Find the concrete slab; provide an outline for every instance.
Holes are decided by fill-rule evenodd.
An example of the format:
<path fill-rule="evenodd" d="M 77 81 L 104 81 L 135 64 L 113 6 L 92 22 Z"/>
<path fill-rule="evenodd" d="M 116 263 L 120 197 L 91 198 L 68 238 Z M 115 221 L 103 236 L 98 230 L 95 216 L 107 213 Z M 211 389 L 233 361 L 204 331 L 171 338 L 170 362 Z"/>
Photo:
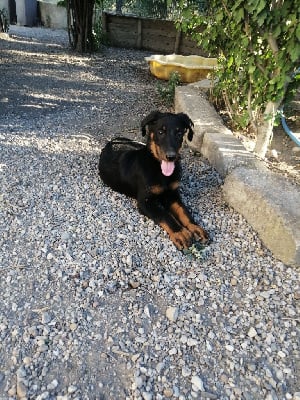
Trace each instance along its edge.
<path fill-rule="evenodd" d="M 213 107 L 208 103 L 205 91 L 195 85 L 190 84 L 190 85 L 176 87 L 175 96 L 175 106 L 176 112 L 186 112 L 194 123 L 194 137 L 192 141 L 188 143 L 190 147 L 198 152 L 202 145 L 204 134 L 207 132 L 216 132 L 226 134 L 232 134 L 224 125 L 221 119 Z"/>
<path fill-rule="evenodd" d="M 205 133 L 202 141 L 201 152 L 217 170 L 223 178 L 236 168 L 239 166 L 247 166 L 253 168 L 257 168 L 258 159 L 253 154 L 247 151 L 240 141 L 231 134 L 224 134 L 217 132 L 211 132 L 209 131 Z"/>
<path fill-rule="evenodd" d="M 239 140 L 235 138 L 230 130 L 225 127 L 220 117 L 208 101 L 206 95 L 209 85 L 207 81 L 175 88 L 175 112 L 186 112 L 195 123 L 193 140 L 187 143 L 192 149 L 201 152 L 217 170 L 225 180 L 223 191 L 226 202 L 243 215 L 256 231 L 262 240 L 278 259 L 289 265 L 300 266 L 300 189 L 298 185 L 293 185 L 282 176 L 270 171 L 251 153 L 246 150 Z"/>
<path fill-rule="evenodd" d="M 243 215 L 246 219 L 258 233 L 265 245 L 272 251 L 274 255 L 285 263 L 291 265 L 300 265 L 300 202 L 299 189 L 294 185 L 287 181 L 284 177 L 269 171 L 264 170 L 239 167 L 234 170 L 226 177 L 223 189 L 224 198 L 233 208 Z"/>

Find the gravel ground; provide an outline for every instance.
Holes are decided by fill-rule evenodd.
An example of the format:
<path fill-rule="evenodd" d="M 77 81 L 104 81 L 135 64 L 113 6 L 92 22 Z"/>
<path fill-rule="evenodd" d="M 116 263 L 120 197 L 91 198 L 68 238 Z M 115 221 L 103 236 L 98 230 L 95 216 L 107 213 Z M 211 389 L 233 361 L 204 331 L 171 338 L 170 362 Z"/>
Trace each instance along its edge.
<path fill-rule="evenodd" d="M 100 399 L 125 400 L 194 399 L 299 400 L 299 275 L 296 271 L 273 258 L 244 219 L 224 203 L 221 194 L 222 180 L 204 159 L 184 149 L 183 198 L 213 238 L 202 259 L 178 252 L 163 231 L 138 213 L 134 201 L 111 191 L 97 177 L 97 157 L 107 138 L 121 133 L 137 138 L 139 122 L 150 111 L 160 106 L 156 96 L 154 79 L 149 76 L 144 60 L 145 52 L 107 48 L 100 54 L 82 57 L 68 52 L 65 31 L 12 27 L 10 36 L 0 40 L 1 73 L 0 112 L 0 274 L 0 399 Z"/>

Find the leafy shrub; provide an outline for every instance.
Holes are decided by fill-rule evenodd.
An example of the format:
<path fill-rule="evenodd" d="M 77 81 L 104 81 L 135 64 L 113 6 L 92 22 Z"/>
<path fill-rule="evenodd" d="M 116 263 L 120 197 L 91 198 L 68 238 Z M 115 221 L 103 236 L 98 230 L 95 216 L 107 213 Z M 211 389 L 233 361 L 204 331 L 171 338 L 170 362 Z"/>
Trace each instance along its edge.
<path fill-rule="evenodd" d="M 163 84 L 159 82 L 157 85 L 157 89 L 160 97 L 164 104 L 169 107 L 173 105 L 175 96 L 175 89 L 180 83 L 180 76 L 178 72 L 172 72 L 168 81 L 167 84 Z"/>

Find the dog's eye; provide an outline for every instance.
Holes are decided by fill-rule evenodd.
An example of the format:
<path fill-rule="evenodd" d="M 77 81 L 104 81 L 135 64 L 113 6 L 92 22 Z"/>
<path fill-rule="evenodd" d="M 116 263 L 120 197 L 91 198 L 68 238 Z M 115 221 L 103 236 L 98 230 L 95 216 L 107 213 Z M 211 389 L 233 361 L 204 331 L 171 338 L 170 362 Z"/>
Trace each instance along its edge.
<path fill-rule="evenodd" d="M 164 135 L 165 131 L 163 130 L 159 130 L 158 133 L 160 136 Z"/>
<path fill-rule="evenodd" d="M 178 131 L 176 132 L 179 137 L 184 135 L 184 132 L 180 131 Z"/>

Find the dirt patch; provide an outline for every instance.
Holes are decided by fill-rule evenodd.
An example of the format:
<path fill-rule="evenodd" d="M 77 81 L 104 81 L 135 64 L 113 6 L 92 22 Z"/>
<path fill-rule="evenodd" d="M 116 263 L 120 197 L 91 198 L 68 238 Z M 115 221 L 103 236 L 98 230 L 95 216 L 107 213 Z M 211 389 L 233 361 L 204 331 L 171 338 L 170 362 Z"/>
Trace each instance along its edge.
<path fill-rule="evenodd" d="M 263 161 L 268 168 L 285 176 L 294 183 L 300 184 L 300 147 L 287 135 L 280 122 L 279 125 L 274 128 L 273 137 L 265 158 Z M 222 118 L 226 126 L 233 132 L 234 136 L 241 140 L 246 149 L 252 152 L 255 145 L 255 136 L 249 131 L 241 131 L 232 127 L 231 121 L 227 112 L 224 108 L 217 108 L 216 106 L 217 111 Z M 300 115 L 299 111 L 300 107 L 300 96 L 287 111 L 286 122 L 290 130 L 299 137 L 300 133 Z"/>

